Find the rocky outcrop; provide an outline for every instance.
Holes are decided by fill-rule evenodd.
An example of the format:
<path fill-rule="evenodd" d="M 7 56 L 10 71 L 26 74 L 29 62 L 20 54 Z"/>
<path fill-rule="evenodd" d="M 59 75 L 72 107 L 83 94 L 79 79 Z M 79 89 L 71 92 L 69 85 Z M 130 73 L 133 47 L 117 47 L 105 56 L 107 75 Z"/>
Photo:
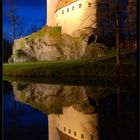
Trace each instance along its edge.
<path fill-rule="evenodd" d="M 12 57 L 14 63 L 30 61 L 45 60 L 66 60 L 83 58 L 83 57 L 87 58 L 89 53 L 90 49 L 86 48 L 89 46 L 92 47 L 96 46 L 96 50 L 101 50 L 101 49 L 103 45 L 99 44 L 97 45 L 94 40 L 92 44 L 88 42 L 90 37 L 94 34 L 94 32 L 92 28 L 85 28 L 75 31 L 72 36 L 71 36 L 67 34 L 61 34 L 61 27 L 52 27 L 46 26 L 37 32 L 23 38 L 22 38 L 15 40 L 14 44 Z M 101 55 L 96 54 L 100 51 L 91 51 L 90 56 L 91 57 L 101 56 L 105 54 L 106 52 L 102 49 L 102 53 L 99 54 Z"/>
<path fill-rule="evenodd" d="M 85 50 L 85 52 L 83 56 L 85 58 L 101 57 L 104 56 L 105 53 L 107 53 L 107 49 L 105 45 L 98 43 L 93 43 L 95 42 L 91 43 L 89 46 L 88 44 Z"/>

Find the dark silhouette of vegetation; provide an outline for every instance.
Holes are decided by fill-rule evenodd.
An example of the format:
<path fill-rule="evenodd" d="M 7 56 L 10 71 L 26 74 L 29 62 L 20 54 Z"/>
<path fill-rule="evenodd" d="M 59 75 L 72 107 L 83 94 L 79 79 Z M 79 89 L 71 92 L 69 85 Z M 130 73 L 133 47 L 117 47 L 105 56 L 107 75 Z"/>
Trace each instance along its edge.
<path fill-rule="evenodd" d="M 110 49 L 115 46 L 115 35 L 112 33 L 106 33 L 106 35 L 103 31 L 98 38 L 97 41 L 98 42 L 102 43 L 110 48 Z"/>
<path fill-rule="evenodd" d="M 68 78 L 73 77 L 78 79 L 80 77 L 90 77 L 92 78 L 96 76 L 99 77 L 109 78 L 118 79 L 135 79 L 136 77 L 136 69 L 135 52 L 130 51 L 132 52 L 125 52 L 121 54 L 122 64 L 119 70 L 115 63 L 116 61 L 116 56 L 114 55 L 93 59 L 85 60 L 78 60 L 60 61 L 56 61 L 44 62 L 46 61 L 38 62 L 28 62 L 11 65 L 7 64 L 4 65 L 3 74 L 6 75 L 11 76 L 9 75 L 28 77 L 39 77 L 64 78 Z"/>
<path fill-rule="evenodd" d="M 121 63 L 120 56 L 120 50 L 121 44 L 127 36 L 126 35 L 128 31 L 130 35 L 131 33 L 131 41 L 132 39 L 132 34 L 136 33 L 136 11 L 136 0 L 114 0 L 105 0 L 107 1 L 102 0 L 98 0 L 97 3 L 97 29 L 100 30 L 100 36 L 98 40 L 110 46 L 112 46 L 112 45 L 116 47 L 116 62 L 119 67 Z M 133 40 L 137 39 L 135 38 L 137 37 L 133 35 Z M 108 40 L 108 37 L 111 33 L 112 37 L 110 36 Z M 130 23 L 127 25 L 126 27 L 126 23 Z M 128 26 L 130 28 L 125 28 Z M 128 36 L 130 36 L 129 34 Z"/>
<path fill-rule="evenodd" d="M 26 30 L 27 24 L 27 22 L 25 22 L 24 18 L 20 16 L 18 16 L 16 12 L 17 6 L 16 8 L 14 0 L 9 0 L 7 1 L 8 5 L 8 8 L 7 15 L 11 26 L 12 32 L 8 33 L 9 35 L 12 39 L 13 40 L 18 39 L 16 38 L 21 38 L 25 33 L 27 29 Z"/>
<path fill-rule="evenodd" d="M 9 6 L 8 13 L 9 20 L 11 24 L 12 32 L 13 40 L 17 39 L 16 38 L 16 23 L 19 17 L 15 15 L 15 7 L 14 0 L 9 0 L 7 1 Z"/>
<path fill-rule="evenodd" d="M 127 13 L 125 23 L 126 27 L 125 25 L 125 30 L 127 37 L 129 48 L 134 48 L 138 47 L 136 45 L 136 38 L 137 32 L 136 34 L 137 18 L 136 12 L 137 10 L 137 1 L 135 0 L 128 0 L 127 4 L 126 15 Z"/>
<path fill-rule="evenodd" d="M 16 51 L 16 56 L 20 58 L 21 57 L 27 56 L 27 54 L 22 50 L 20 49 Z"/>
<path fill-rule="evenodd" d="M 8 60 L 12 53 L 12 48 L 13 42 L 8 41 L 10 40 L 3 39 L 3 46 L 2 44 L 3 48 L 3 60 L 4 62 L 8 62 Z"/>

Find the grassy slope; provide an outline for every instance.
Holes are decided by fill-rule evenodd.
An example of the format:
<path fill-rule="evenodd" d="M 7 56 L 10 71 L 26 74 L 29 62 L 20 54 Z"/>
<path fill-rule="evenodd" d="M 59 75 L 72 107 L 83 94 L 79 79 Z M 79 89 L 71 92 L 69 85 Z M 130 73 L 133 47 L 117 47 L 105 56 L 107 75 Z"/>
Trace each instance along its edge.
<path fill-rule="evenodd" d="M 121 57 L 122 61 L 122 65 L 119 70 L 117 69 L 116 64 L 116 59 L 113 53 L 107 56 L 101 58 L 84 60 L 79 60 L 59 61 L 51 61 L 45 62 L 47 61 L 37 62 L 33 62 L 14 64 L 4 64 L 3 70 L 3 74 L 6 75 L 26 76 L 44 76 L 65 78 L 66 77 L 81 77 L 79 76 L 86 77 L 98 76 L 103 77 L 112 77 L 114 78 L 120 76 L 118 77 L 123 77 L 125 78 L 130 77 L 128 78 L 135 77 L 136 75 L 136 56 L 135 52 L 127 52 L 123 53 Z"/>

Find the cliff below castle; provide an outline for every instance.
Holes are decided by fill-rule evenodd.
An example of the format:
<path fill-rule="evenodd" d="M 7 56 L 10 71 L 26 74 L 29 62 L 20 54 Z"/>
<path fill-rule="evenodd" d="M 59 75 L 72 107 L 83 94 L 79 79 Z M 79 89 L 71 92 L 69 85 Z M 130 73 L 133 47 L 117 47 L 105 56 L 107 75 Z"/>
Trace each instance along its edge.
<path fill-rule="evenodd" d="M 41 61 L 48 60 L 46 61 L 55 60 L 67 60 L 74 59 L 74 60 L 82 58 L 88 58 L 93 57 L 91 58 L 102 56 L 106 53 L 107 50 L 105 46 L 101 44 L 97 43 L 94 42 L 94 40 L 89 43 L 88 42 L 90 37 L 94 34 L 93 32 L 93 28 L 85 28 L 75 31 L 71 36 L 67 34 L 62 34 L 61 31 L 61 27 L 53 27 L 45 26 L 37 32 L 31 34 L 31 35 L 15 40 L 13 48 L 12 59 L 14 63 L 24 62 L 33 61 Z"/>

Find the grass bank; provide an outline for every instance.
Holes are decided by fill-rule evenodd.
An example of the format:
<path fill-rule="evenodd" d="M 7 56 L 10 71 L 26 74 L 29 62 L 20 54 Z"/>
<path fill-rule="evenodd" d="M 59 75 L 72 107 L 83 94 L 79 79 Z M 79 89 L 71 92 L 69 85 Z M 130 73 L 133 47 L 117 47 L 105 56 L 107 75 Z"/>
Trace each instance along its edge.
<path fill-rule="evenodd" d="M 134 52 L 128 52 L 121 55 L 122 64 L 120 68 L 118 69 L 116 65 L 116 57 L 113 55 L 109 55 L 104 57 L 93 59 L 79 60 L 59 61 L 46 61 L 22 63 L 14 64 L 4 64 L 3 71 L 3 75 L 5 76 L 9 76 L 28 77 L 42 77 L 59 78 L 63 79 L 74 78 L 78 79 L 80 78 L 95 77 L 99 77 L 112 78 L 116 79 L 117 78 L 132 79 L 136 78 L 136 52 L 132 51 Z"/>

